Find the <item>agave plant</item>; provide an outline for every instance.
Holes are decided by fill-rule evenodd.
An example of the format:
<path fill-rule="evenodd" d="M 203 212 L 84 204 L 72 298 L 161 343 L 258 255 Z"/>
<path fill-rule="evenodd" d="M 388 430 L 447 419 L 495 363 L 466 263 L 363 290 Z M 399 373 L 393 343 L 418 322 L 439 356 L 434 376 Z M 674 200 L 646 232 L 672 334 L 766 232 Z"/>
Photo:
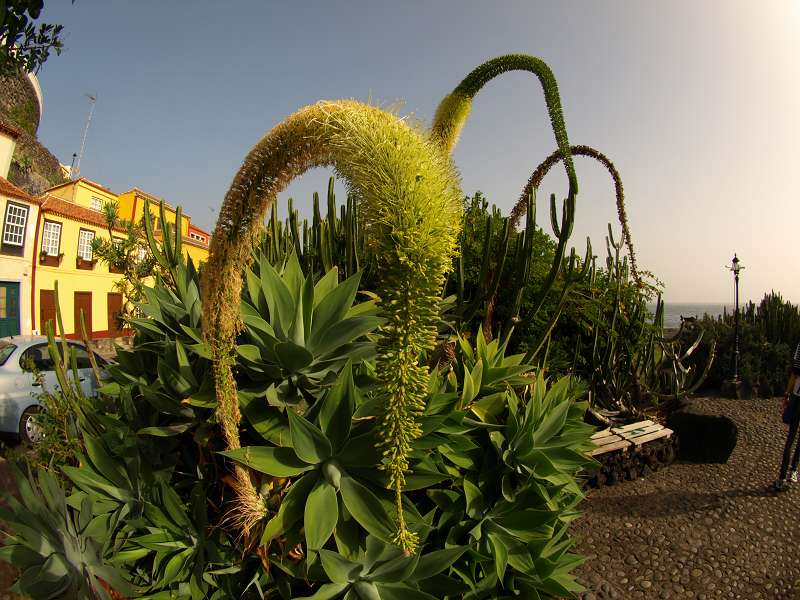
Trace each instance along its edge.
<path fill-rule="evenodd" d="M 131 587 L 107 561 L 114 553 L 113 534 L 120 523 L 118 516 L 112 519 L 99 519 L 95 517 L 95 507 L 91 498 L 85 497 L 78 508 L 70 507 L 55 475 L 43 470 L 26 476 L 17 471 L 16 476 L 21 502 L 12 496 L 5 498 L 9 508 L 0 509 L 0 517 L 11 530 L 0 549 L 0 558 L 14 564 L 22 571 L 12 590 L 38 600 L 62 598 L 72 600 L 87 598 L 111 599 L 108 589 L 127 594 Z"/>
<path fill-rule="evenodd" d="M 241 305 L 242 319 L 245 325 L 245 333 L 237 347 L 238 360 L 251 382 L 242 386 L 239 393 L 265 395 L 274 403 L 281 405 L 313 404 L 325 386 L 331 384 L 338 372 L 348 360 L 359 362 L 374 357 L 376 352 L 375 343 L 365 337 L 381 324 L 374 301 L 354 304 L 360 280 L 358 272 L 339 284 L 338 270 L 335 266 L 314 284 L 312 274 L 304 275 L 296 255 L 292 252 L 280 271 L 271 265 L 264 254 L 247 270 Z"/>

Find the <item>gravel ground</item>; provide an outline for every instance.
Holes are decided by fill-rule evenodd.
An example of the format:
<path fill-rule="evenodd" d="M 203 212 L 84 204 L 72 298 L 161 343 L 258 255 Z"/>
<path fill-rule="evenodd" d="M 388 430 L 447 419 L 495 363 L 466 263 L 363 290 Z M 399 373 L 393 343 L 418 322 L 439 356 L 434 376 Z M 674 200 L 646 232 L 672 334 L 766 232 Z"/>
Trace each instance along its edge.
<path fill-rule="evenodd" d="M 767 400 L 734 400 L 706 398 L 697 401 L 703 409 L 731 417 L 739 427 L 738 444 L 727 464 L 700 464 L 676 463 L 643 479 L 593 491 L 582 505 L 584 515 L 573 525 L 579 552 L 592 558 L 578 569 L 579 580 L 590 590 L 581 596 L 586 600 L 617 598 L 731 599 L 800 600 L 800 521 L 800 483 L 779 495 L 770 490 L 778 471 L 787 428 L 780 420 L 780 398 Z"/>

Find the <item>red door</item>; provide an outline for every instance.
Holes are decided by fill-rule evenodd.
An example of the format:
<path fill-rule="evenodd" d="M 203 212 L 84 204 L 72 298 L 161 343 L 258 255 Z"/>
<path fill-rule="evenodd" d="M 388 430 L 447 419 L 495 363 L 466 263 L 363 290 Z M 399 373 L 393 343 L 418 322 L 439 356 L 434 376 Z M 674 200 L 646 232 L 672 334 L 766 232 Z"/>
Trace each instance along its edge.
<path fill-rule="evenodd" d="M 107 293 L 107 300 L 108 326 L 109 337 L 118 337 L 122 335 L 122 324 L 121 320 L 122 306 L 122 293 Z"/>
<path fill-rule="evenodd" d="M 54 335 L 58 335 L 56 320 L 55 299 L 54 290 L 40 290 L 39 307 L 40 305 L 39 326 L 40 335 L 47 335 L 47 323 L 50 321 Z"/>
<path fill-rule="evenodd" d="M 74 331 L 77 337 L 81 337 L 81 323 L 80 319 L 81 311 L 83 311 L 87 334 L 90 339 L 92 338 L 92 292 L 74 292 Z"/>

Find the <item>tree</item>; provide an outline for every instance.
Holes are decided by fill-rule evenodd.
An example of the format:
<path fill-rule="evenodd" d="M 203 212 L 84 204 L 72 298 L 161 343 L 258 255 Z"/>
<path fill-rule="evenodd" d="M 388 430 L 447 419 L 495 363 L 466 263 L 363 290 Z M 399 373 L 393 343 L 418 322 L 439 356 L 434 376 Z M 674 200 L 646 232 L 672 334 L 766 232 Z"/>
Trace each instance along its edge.
<path fill-rule="evenodd" d="M 5 0 L 0 3 L 3 9 L 0 13 L 0 75 L 7 76 L 22 72 L 36 72 L 47 59 L 53 50 L 58 56 L 64 47 L 62 37 L 63 25 L 34 22 L 40 17 L 44 4 L 43 0 Z"/>

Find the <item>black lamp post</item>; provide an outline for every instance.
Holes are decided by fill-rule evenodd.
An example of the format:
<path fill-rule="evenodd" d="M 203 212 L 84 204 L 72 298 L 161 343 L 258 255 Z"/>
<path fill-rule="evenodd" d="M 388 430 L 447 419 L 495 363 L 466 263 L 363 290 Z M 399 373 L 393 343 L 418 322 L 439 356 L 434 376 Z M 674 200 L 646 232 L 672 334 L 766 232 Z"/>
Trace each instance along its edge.
<path fill-rule="evenodd" d="M 739 370 L 738 372 L 739 360 L 739 278 L 740 271 L 746 268 L 740 262 L 736 254 L 735 254 L 732 260 L 732 266 L 727 267 L 734 275 L 735 312 L 734 319 L 734 373 L 731 381 L 733 394 L 739 398 L 740 387 Z"/>

